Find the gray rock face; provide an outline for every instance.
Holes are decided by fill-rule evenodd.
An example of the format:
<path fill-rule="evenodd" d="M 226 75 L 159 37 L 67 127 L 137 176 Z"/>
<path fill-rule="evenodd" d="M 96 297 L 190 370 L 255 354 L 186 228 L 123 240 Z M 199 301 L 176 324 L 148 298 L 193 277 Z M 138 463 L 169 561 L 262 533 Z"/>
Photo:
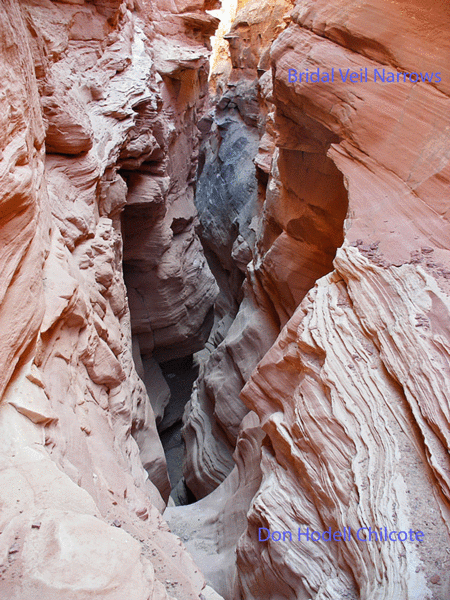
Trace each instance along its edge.
<path fill-rule="evenodd" d="M 224 268 L 230 271 L 236 268 L 231 256 L 233 245 L 239 235 L 247 241 L 255 238 L 251 226 L 252 219 L 256 213 L 258 188 L 255 166 L 253 160 L 258 151 L 259 136 L 256 128 L 246 123 L 235 102 L 227 97 L 227 102 L 220 105 L 213 118 L 207 140 L 202 147 L 199 162 L 199 173 L 195 201 L 202 227 L 202 240 L 215 254 Z"/>
<path fill-rule="evenodd" d="M 259 134 L 256 124 L 258 101 L 257 89 L 254 81 L 246 80 L 230 87 L 217 104 L 216 109 L 200 122 L 199 126 L 206 138 L 200 149 L 198 176 L 195 201 L 201 226 L 200 235 L 212 270 L 220 287 L 220 294 L 215 305 L 215 320 L 208 347 L 211 354 L 202 368 L 198 382 L 184 416 L 184 435 L 186 446 L 185 476 L 188 487 L 199 498 L 210 492 L 229 474 L 233 466 L 232 454 L 241 420 L 248 411 L 237 398 L 246 378 L 244 363 L 256 365 L 253 355 L 262 357 L 254 346 L 260 343 L 259 335 L 243 340 L 238 332 L 223 342 L 233 323 L 252 320 L 252 300 L 248 299 L 238 321 L 234 321 L 243 295 L 242 285 L 247 265 L 251 261 L 255 237 L 254 220 L 258 207 L 258 182 L 254 160 L 258 150 Z M 245 353 L 250 345 L 254 351 L 246 358 Z M 255 334 L 255 330 L 249 327 L 249 331 Z M 268 334 L 272 342 L 272 331 Z"/>

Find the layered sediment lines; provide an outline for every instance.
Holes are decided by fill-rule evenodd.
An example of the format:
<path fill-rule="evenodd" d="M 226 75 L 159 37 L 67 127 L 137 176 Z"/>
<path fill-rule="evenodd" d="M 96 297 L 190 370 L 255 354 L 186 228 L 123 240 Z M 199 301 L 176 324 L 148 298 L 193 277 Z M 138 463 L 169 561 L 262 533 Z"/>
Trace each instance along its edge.
<path fill-rule="evenodd" d="M 393 600 L 447 600 L 450 592 L 448 569 L 450 481 L 449 441 L 449 281 L 450 13 L 445 3 L 419 0 L 411 2 L 322 0 L 243 2 L 228 36 L 232 65 L 227 76 L 214 79 L 217 98 L 209 111 L 207 88 L 209 39 L 218 21 L 206 12 L 215 2 L 92 1 L 6 0 L 0 6 L 0 235 L 0 318 L 4 340 L 0 347 L 0 596 L 17 600 L 214 599 L 218 595 L 205 585 L 205 579 L 228 600 Z M 188 507 L 170 507 L 165 514 L 173 530 L 185 541 L 190 554 L 161 518 L 171 488 L 156 423 L 162 423 L 170 393 L 158 363 L 192 354 L 206 345 L 206 355 L 184 418 L 186 482 L 199 501 Z M 427 82 L 401 76 L 385 81 L 338 76 L 312 81 L 292 73 L 332 73 L 439 73 Z M 353 531 L 351 539 L 337 541 L 297 539 L 300 531 Z M 370 530 L 408 533 L 407 540 L 361 540 Z M 260 539 L 259 530 L 292 533 L 292 539 Z"/>
<path fill-rule="evenodd" d="M 257 228 L 246 273 L 245 295 L 255 300 L 250 317 L 265 315 L 279 334 L 248 379 L 236 362 L 215 360 L 226 346 L 246 337 L 247 323 L 236 321 L 205 367 L 197 388 L 207 390 L 209 408 L 202 414 L 214 417 L 212 429 L 251 409 L 259 417 L 264 435 L 261 451 L 261 484 L 250 504 L 247 527 L 233 532 L 237 545 L 237 589 L 234 597 L 251 598 L 322 599 L 352 598 L 368 600 L 397 598 L 445 600 L 450 583 L 446 574 L 449 506 L 448 380 L 449 260 L 449 70 L 448 57 L 450 14 L 443 3 L 395 3 L 372 0 L 357 3 L 312 1 L 297 3 L 290 23 L 270 47 L 270 73 L 259 64 L 259 101 L 266 119 L 255 164 L 263 187 Z M 297 541 L 297 528 L 320 531 L 352 529 L 424 532 L 423 541 L 359 541 L 354 534 L 350 542 Z M 331 69 L 354 72 L 439 73 L 441 81 L 419 82 L 402 77 L 391 82 L 350 80 L 294 81 L 291 71 L 331 73 Z M 241 395 L 220 402 L 209 381 L 231 381 L 238 376 L 244 387 Z M 259 541 L 258 528 L 293 532 L 293 541 Z M 197 467 L 197 485 L 201 490 L 209 461 Z M 247 454 L 239 474 L 255 467 Z M 260 356 L 245 345 L 248 364 Z M 231 475 L 213 494 L 226 493 Z M 232 429 L 239 440 L 238 419 Z M 226 590 L 226 577 L 216 584 Z M 225 576 L 235 576 L 230 566 Z"/>
<path fill-rule="evenodd" d="M 0 597 L 25 600 L 40 598 L 48 600 L 200 598 L 214 593 L 204 587 L 204 577 L 160 516 L 170 489 L 163 450 L 158 436 L 151 399 L 161 414 L 165 391 L 157 372 L 149 384 L 150 399 L 133 361 L 131 321 L 136 328 L 135 363 L 155 369 L 147 344 L 143 364 L 139 359 L 140 335 L 152 335 L 158 345 L 158 329 L 172 330 L 165 347 L 182 344 L 199 333 L 215 298 L 215 283 L 207 267 L 194 228 L 195 217 L 189 171 L 195 167 L 195 159 L 183 170 L 178 167 L 185 152 L 195 155 L 195 101 L 205 93 L 208 29 L 217 22 L 204 14 L 203 4 L 192 5 L 186 18 L 180 15 L 185 9 L 152 11 L 147 2 L 93 1 L 60 2 L 7 0 L 0 6 L 0 133 L 0 226 L 2 244 L 0 279 L 2 339 L 0 350 L 0 506 Z M 154 262 L 150 266 L 136 251 L 133 230 L 124 247 L 136 294 L 149 284 L 155 297 L 167 295 L 166 304 L 152 302 L 153 313 L 142 316 L 139 306 L 130 314 L 122 271 L 122 236 L 138 213 L 143 235 L 153 227 Z M 171 26 L 173 53 L 169 56 L 155 24 Z M 164 109 L 177 99 L 180 111 L 190 110 L 184 130 L 179 116 Z M 199 20 L 207 28 L 194 39 L 192 27 Z M 172 295 L 181 287 L 190 298 L 182 295 L 177 306 Z M 131 207 L 121 223 L 121 211 L 128 201 Z M 193 281 L 201 283 L 195 297 Z"/>

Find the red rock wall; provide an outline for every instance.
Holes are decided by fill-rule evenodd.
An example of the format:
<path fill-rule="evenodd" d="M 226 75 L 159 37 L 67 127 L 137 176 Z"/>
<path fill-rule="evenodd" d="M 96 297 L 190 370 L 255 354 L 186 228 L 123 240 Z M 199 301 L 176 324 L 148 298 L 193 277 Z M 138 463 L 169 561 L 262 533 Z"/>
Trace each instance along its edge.
<path fill-rule="evenodd" d="M 207 115 L 207 49 L 216 21 L 205 13 L 214 3 L 176 2 L 5 0 L 0 7 L 0 133 L 1 318 L 0 375 L 0 595 L 15 600 L 214 598 L 198 569 L 161 517 L 169 487 L 151 400 L 160 419 L 167 394 L 156 362 L 200 349 L 208 335 L 217 289 L 196 234 L 200 226 L 221 288 L 209 351 L 186 415 L 185 433 L 190 454 L 185 475 L 201 502 L 187 508 L 169 508 L 167 516 L 213 585 L 229 599 L 364 600 L 447 600 L 450 592 L 448 573 L 449 471 L 448 361 L 449 282 L 449 9 L 443 2 L 308 0 L 297 3 L 290 19 L 287 3 L 244 3 L 229 36 L 234 70 L 214 112 Z M 197 215 L 193 202 L 198 146 L 197 122 L 206 136 L 200 171 L 219 158 L 233 176 L 222 205 Z M 294 81 L 290 73 L 334 70 L 369 70 L 370 81 Z M 424 541 L 364 542 L 355 537 L 359 528 L 423 531 Z M 440 82 L 373 82 L 374 68 L 396 72 L 440 72 Z M 297 527 L 319 531 L 352 529 L 352 540 L 336 542 L 296 540 Z M 294 532 L 293 542 L 259 541 L 258 527 Z M 237 155 L 239 136 L 251 139 L 255 157 Z M 252 203 L 232 204 L 252 179 Z M 124 257 L 131 313 L 122 274 Z M 153 396 L 149 398 L 135 364 Z"/>
<path fill-rule="evenodd" d="M 2 339 L 0 350 L 0 505 L 0 597 L 15 600 L 50 600 L 199 598 L 205 581 L 195 564 L 161 518 L 169 490 L 166 465 L 149 398 L 132 360 L 131 325 L 141 317 L 130 314 L 122 272 L 122 234 L 131 225 L 127 215 L 122 228 L 120 213 L 128 200 L 131 211 L 143 208 L 138 226 L 149 227 L 149 215 L 156 205 L 161 236 L 154 241 L 160 262 L 185 271 L 174 275 L 176 286 L 204 280 L 197 322 L 181 324 L 185 338 L 197 331 L 213 301 L 216 285 L 205 264 L 194 229 L 195 212 L 189 187 L 195 162 L 194 117 L 198 97 L 206 98 L 206 59 L 204 33 L 188 37 L 193 18 L 213 24 L 199 3 L 188 17 L 178 15 L 184 7 L 168 7 L 164 14 L 173 24 L 171 64 L 154 25 L 155 16 L 146 3 L 128 1 L 66 2 L 5 0 L 0 6 L 0 84 L 1 90 L 0 219 L 2 247 L 0 272 Z M 185 99 L 182 86 L 171 80 L 177 69 L 181 80 L 186 72 L 197 87 Z M 128 237 L 125 253 L 144 273 L 147 268 L 133 252 L 136 229 Z M 166 107 L 175 93 L 185 119 Z M 184 152 L 193 158 L 186 167 Z M 177 179 L 169 191 L 168 178 Z M 213 592 L 205 587 L 202 598 Z"/>
<path fill-rule="evenodd" d="M 250 510 L 248 532 L 239 544 L 238 567 L 243 597 L 272 598 L 270 590 L 275 585 L 283 597 L 310 598 L 446 598 L 450 583 L 440 568 L 447 559 L 441 549 L 448 544 L 447 422 L 444 380 L 448 371 L 448 356 L 441 346 L 443 321 L 448 318 L 448 205 L 449 157 L 444 149 L 448 126 L 448 62 L 445 58 L 449 37 L 449 13 L 445 6 L 364 2 L 355 7 L 339 2 L 309 2 L 296 6 L 291 26 L 277 38 L 271 52 L 277 120 L 291 119 L 293 129 L 316 141 L 320 132 L 328 132 L 327 155 L 343 175 L 349 203 L 345 227 L 345 240 L 334 261 L 334 273 L 320 280 L 294 313 L 275 344 L 258 367 L 243 392 L 246 405 L 256 411 L 268 436 L 263 453 L 263 482 Z M 258 542 L 257 529 L 260 525 L 280 531 L 308 527 L 318 530 L 367 527 L 424 532 L 424 542 L 366 543 L 355 540 L 339 544 L 295 542 L 283 551 L 280 544 Z M 334 69 L 441 72 L 442 84 L 370 82 L 290 83 L 288 69 L 329 71 Z M 295 177 L 291 164 L 283 179 L 287 182 Z M 431 41 L 438 30 L 439 48 Z"/>
<path fill-rule="evenodd" d="M 256 159 L 261 138 L 270 125 L 270 110 L 265 101 L 263 86 L 269 75 L 268 54 L 271 42 L 286 25 L 283 17 L 291 7 L 290 3 L 248 2 L 238 13 L 230 31 L 225 37 L 229 40 L 232 68 L 228 82 L 222 81 L 219 87 L 224 92 L 215 98 L 215 107 L 202 122 L 204 134 L 196 193 L 196 203 L 202 228 L 201 236 L 221 291 L 215 306 L 215 323 L 208 347 L 210 354 L 204 365 L 185 415 L 184 437 L 186 442 L 187 454 L 184 471 L 188 486 L 199 499 L 210 492 L 227 476 L 233 466 L 232 458 L 241 422 L 248 410 L 239 399 L 239 393 L 258 362 L 274 341 L 279 331 L 280 323 L 270 296 L 271 290 L 259 276 L 264 270 L 268 279 L 279 266 L 274 253 L 269 259 L 271 266 L 262 259 L 272 241 L 265 240 L 267 212 L 265 206 L 267 176 Z M 261 243 L 267 246 L 259 251 Z M 257 264 L 258 275 L 253 268 Z"/>
<path fill-rule="evenodd" d="M 265 599 L 408 598 L 445 600 L 450 584 L 446 573 L 449 518 L 447 381 L 449 372 L 446 325 L 449 317 L 449 236 L 448 215 L 449 153 L 449 9 L 445 3 L 375 1 L 351 2 L 313 0 L 296 4 L 289 27 L 278 36 L 270 51 L 271 74 L 260 75 L 260 94 L 268 102 L 266 123 L 256 163 L 268 176 L 261 217 L 246 278 L 257 301 L 252 314 L 269 314 L 282 328 L 279 337 L 250 376 L 241 396 L 246 408 L 258 414 L 263 432 L 260 488 L 250 503 L 247 528 L 237 545 L 238 590 L 235 597 Z M 289 81 L 289 70 L 329 72 L 368 69 L 369 81 Z M 424 532 L 422 541 L 370 542 L 356 540 L 358 528 Z M 349 542 L 297 542 L 297 527 L 319 531 L 353 529 Z M 373 82 L 374 69 L 396 72 L 440 73 L 441 81 L 425 81 Z M 258 541 L 258 527 L 293 532 L 293 542 Z M 228 382 L 243 369 L 226 361 L 204 376 Z M 243 411 L 240 402 L 232 397 L 213 414 L 219 424 L 224 412 Z M 224 345 L 246 337 L 247 322 L 235 322 Z M 248 453 L 239 469 L 243 482 L 254 465 Z M 235 473 L 213 492 L 216 498 L 225 495 Z M 230 532 L 237 517 L 215 516 Z M 246 354 L 247 365 L 256 355 Z"/>
<path fill-rule="evenodd" d="M 130 135 L 129 142 L 122 152 L 119 163 L 128 186 L 127 202 L 123 217 L 125 279 L 129 296 L 133 333 L 143 356 L 152 356 L 161 362 L 191 354 L 203 348 L 212 324 L 212 308 L 217 292 L 217 286 L 207 264 L 195 229 L 198 224 L 197 215 L 193 200 L 197 161 L 199 132 L 197 124 L 210 102 L 207 91 L 209 37 L 219 21 L 204 12 L 203 2 L 177 6 L 176 13 L 170 4 L 145 5 L 152 17 L 151 42 L 154 74 L 157 82 L 157 95 L 150 101 L 142 101 L 138 108 L 137 126 Z"/>

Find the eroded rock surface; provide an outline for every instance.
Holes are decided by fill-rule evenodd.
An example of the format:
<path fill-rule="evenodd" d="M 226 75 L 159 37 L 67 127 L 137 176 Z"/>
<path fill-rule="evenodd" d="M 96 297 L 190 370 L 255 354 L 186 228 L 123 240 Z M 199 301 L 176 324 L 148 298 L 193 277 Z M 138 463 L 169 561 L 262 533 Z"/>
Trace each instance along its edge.
<path fill-rule="evenodd" d="M 162 278 L 174 277 L 175 287 L 193 287 L 193 281 L 204 281 L 197 304 L 168 343 L 179 343 L 201 328 L 214 299 L 215 287 L 194 232 L 195 212 L 186 172 L 170 165 L 168 157 L 177 122 L 161 110 L 175 71 L 191 73 L 206 62 L 204 38 L 188 38 L 194 15 L 186 22 L 167 7 L 166 18 L 174 23 L 171 40 L 174 48 L 170 73 L 157 66 L 160 35 L 154 26 L 155 14 L 146 2 L 95 1 L 53 2 L 46 0 L 5 1 L 0 8 L 0 84 L 1 89 L 0 220 L 2 245 L 0 279 L 2 339 L 0 350 L 0 487 L 1 491 L 0 558 L 0 597 L 14 600 L 153 599 L 176 598 L 199 599 L 205 582 L 202 574 L 160 516 L 170 490 L 165 460 L 151 403 L 132 357 L 130 312 L 122 272 L 122 234 L 131 225 L 126 216 L 122 227 L 120 213 L 128 200 L 131 212 L 143 205 L 142 229 L 149 227 L 153 214 L 161 235 L 154 240 L 160 262 L 167 266 Z M 194 120 L 185 113 L 190 129 L 177 138 L 183 151 L 195 149 Z M 134 254 L 131 233 L 125 255 L 137 261 L 135 269 L 148 269 Z M 164 389 L 153 380 L 156 405 L 165 405 Z M 177 170 L 178 181 L 169 193 L 168 178 Z M 189 8 L 203 20 L 203 4 Z M 180 153 L 173 152 L 172 161 L 181 161 Z M 187 110 L 177 90 L 181 111 Z M 195 98 L 203 93 L 199 82 Z M 165 50 L 159 62 L 168 59 Z"/>
<path fill-rule="evenodd" d="M 449 253 L 449 11 L 444 2 L 369 0 L 301 0 L 293 9 L 290 2 L 242 2 L 228 37 L 232 67 L 216 80 L 216 107 L 208 113 L 207 66 L 209 39 L 218 22 L 204 10 L 216 8 L 215 1 L 195 2 L 5 0 L 0 6 L 0 232 L 0 318 L 4 341 L 0 348 L 0 596 L 17 600 L 214 599 L 219 591 L 229 600 L 393 600 L 448 600 L 450 471 L 448 395 Z M 185 480 L 200 502 L 185 508 L 168 508 L 167 517 L 217 592 L 206 586 L 198 567 L 161 517 L 170 488 L 156 425 L 172 419 L 165 409 L 170 394 L 158 363 L 190 355 L 207 341 L 207 354 L 183 421 L 187 452 Z M 440 74 L 440 81 L 354 81 L 340 77 L 314 82 L 289 77 L 292 71 L 367 70 Z M 355 533 L 367 529 L 424 533 L 423 541 L 361 541 Z M 352 529 L 353 539 L 343 542 L 297 540 L 297 528 L 318 531 Z M 260 541 L 258 528 L 292 532 L 292 541 Z"/>
<path fill-rule="evenodd" d="M 217 96 L 215 107 L 200 123 L 205 138 L 201 148 L 196 199 L 201 227 L 201 234 L 208 258 L 221 290 L 215 306 L 215 321 L 208 347 L 211 355 L 201 369 L 199 380 L 185 414 L 184 435 L 187 449 L 185 476 L 188 486 L 198 498 L 212 491 L 233 469 L 232 456 L 241 422 L 248 410 L 239 399 L 239 393 L 258 362 L 274 341 L 279 331 L 279 319 L 263 285 L 252 265 L 260 263 L 267 248 L 258 251 L 264 235 L 266 215 L 263 208 L 267 178 L 255 162 L 261 138 L 268 127 L 268 108 L 257 75 L 268 71 L 267 55 L 272 40 L 286 26 L 282 16 L 292 6 L 288 3 L 265 2 L 262 7 L 259 2 L 250 2 L 238 12 L 230 32 L 225 37 L 229 40 L 232 68 L 226 87 L 224 81 L 216 87 L 224 92 Z M 273 275 L 278 266 L 272 257 L 272 264 L 268 268 Z"/>
<path fill-rule="evenodd" d="M 259 488 L 261 481 L 261 441 L 264 435 L 259 425 L 259 418 L 251 411 L 244 417 L 240 434 L 237 441 L 236 464 L 227 479 L 211 493 L 199 501 L 181 508 L 168 507 L 164 512 L 164 516 L 172 530 L 183 540 L 210 585 L 225 598 L 236 598 L 240 596 L 237 577 L 236 554 L 236 541 L 244 532 L 247 526 L 246 516 L 251 500 Z"/>
<path fill-rule="evenodd" d="M 449 138 L 448 55 L 450 16 L 444 3 L 395 3 L 373 0 L 355 3 L 314 0 L 296 3 L 289 26 L 274 41 L 264 73 L 259 72 L 259 108 L 265 119 L 255 163 L 263 189 L 246 278 L 246 295 L 257 299 L 251 314 L 268 315 L 274 329 L 282 329 L 276 341 L 256 350 L 246 345 L 246 365 L 268 351 L 251 375 L 244 376 L 239 361 L 214 359 L 230 343 L 245 339 L 248 322 L 236 320 L 205 366 L 197 387 L 203 395 L 203 404 L 194 398 L 186 430 L 198 426 L 194 485 L 207 490 L 217 484 L 207 475 L 215 452 L 203 452 L 201 439 L 224 422 L 229 454 L 239 433 L 239 421 L 249 408 L 259 416 L 264 434 L 261 451 L 262 482 L 250 505 L 246 533 L 236 532 L 238 597 L 253 598 L 386 600 L 393 598 L 445 600 L 449 593 L 448 565 L 449 469 L 447 378 L 449 373 L 446 325 L 449 318 Z M 329 72 L 333 69 L 370 71 L 369 81 L 293 81 L 288 70 Z M 359 527 L 425 533 L 422 541 L 366 542 L 355 539 Z M 353 529 L 351 542 L 297 541 L 298 528 L 319 531 Z M 400 77 L 398 82 L 373 82 L 373 71 L 383 69 L 397 73 L 439 73 L 441 81 L 426 82 Z M 293 542 L 259 541 L 258 527 L 293 532 Z M 255 68 L 254 47 L 250 48 L 238 68 Z M 239 400 L 228 384 L 236 378 L 246 384 Z M 210 381 L 223 381 L 228 393 L 223 403 Z M 227 495 L 233 476 L 229 476 L 212 494 Z M 254 463 L 247 453 L 240 472 L 245 482 L 245 469 Z M 217 585 L 223 586 L 234 570 L 229 567 Z M 193 544 L 192 553 L 201 559 L 201 550 Z M 231 41 L 239 48 L 238 34 Z"/>

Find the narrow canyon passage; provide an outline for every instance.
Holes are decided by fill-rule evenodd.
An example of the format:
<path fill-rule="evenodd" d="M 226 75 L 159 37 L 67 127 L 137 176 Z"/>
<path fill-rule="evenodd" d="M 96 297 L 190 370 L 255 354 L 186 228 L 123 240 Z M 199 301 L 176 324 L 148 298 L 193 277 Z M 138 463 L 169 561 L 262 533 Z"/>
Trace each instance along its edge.
<path fill-rule="evenodd" d="M 4 0 L 0 5 L 0 434 L 0 599 L 19 600 L 448 600 L 450 596 L 450 345 L 450 200 L 450 9 L 444 2 L 369 0 L 245 0 L 205 0 Z"/>
<path fill-rule="evenodd" d="M 121 171 L 128 188 L 127 203 L 122 214 L 124 253 L 124 278 L 128 288 L 134 344 L 139 355 L 136 364 L 147 389 L 166 456 L 174 497 L 178 504 L 207 495 L 231 472 L 238 431 L 248 410 L 238 398 L 252 362 L 255 366 L 316 280 L 332 270 L 336 251 L 343 241 L 348 199 L 342 175 L 326 153 L 340 138 L 316 122 L 307 122 L 309 139 L 306 139 L 304 117 L 297 123 L 262 95 L 256 69 L 245 66 L 245 46 L 239 48 L 239 35 L 233 41 L 233 61 L 229 81 L 220 81 L 225 93 L 214 96 L 210 88 L 210 108 L 197 125 L 201 133 L 197 168 L 188 184 L 170 205 L 164 195 L 179 187 L 178 175 L 162 177 L 164 159 L 172 160 L 159 150 L 132 171 Z M 260 139 L 276 124 L 277 138 L 270 141 L 274 154 L 272 170 L 260 157 Z M 192 171 L 190 157 L 175 154 L 181 171 Z M 191 398 L 192 385 L 200 372 L 185 416 L 184 443 L 180 432 L 184 407 Z M 236 87 L 233 82 L 239 63 L 249 69 Z M 201 288 L 213 289 L 216 284 L 215 295 L 199 296 Z M 240 354 L 245 372 L 233 360 Z M 259 68 L 259 75 L 263 80 L 268 70 Z M 248 339 L 254 336 L 254 347 L 248 348 Z M 259 48 L 252 64 L 265 49 Z M 193 124 L 187 120 L 186 129 L 190 132 Z M 184 461 L 186 476 L 181 472 Z"/>
<path fill-rule="evenodd" d="M 195 500 L 193 496 L 185 486 L 183 476 L 183 463 L 185 451 L 185 445 L 181 434 L 183 413 L 186 405 L 190 399 L 194 382 L 198 376 L 199 370 L 198 361 L 192 355 L 179 359 L 175 359 L 162 364 L 161 369 L 168 385 L 170 390 L 170 398 L 165 410 L 163 419 L 158 425 L 158 430 L 165 453 L 168 472 L 172 488 L 171 495 L 176 504 L 187 504 Z"/>

